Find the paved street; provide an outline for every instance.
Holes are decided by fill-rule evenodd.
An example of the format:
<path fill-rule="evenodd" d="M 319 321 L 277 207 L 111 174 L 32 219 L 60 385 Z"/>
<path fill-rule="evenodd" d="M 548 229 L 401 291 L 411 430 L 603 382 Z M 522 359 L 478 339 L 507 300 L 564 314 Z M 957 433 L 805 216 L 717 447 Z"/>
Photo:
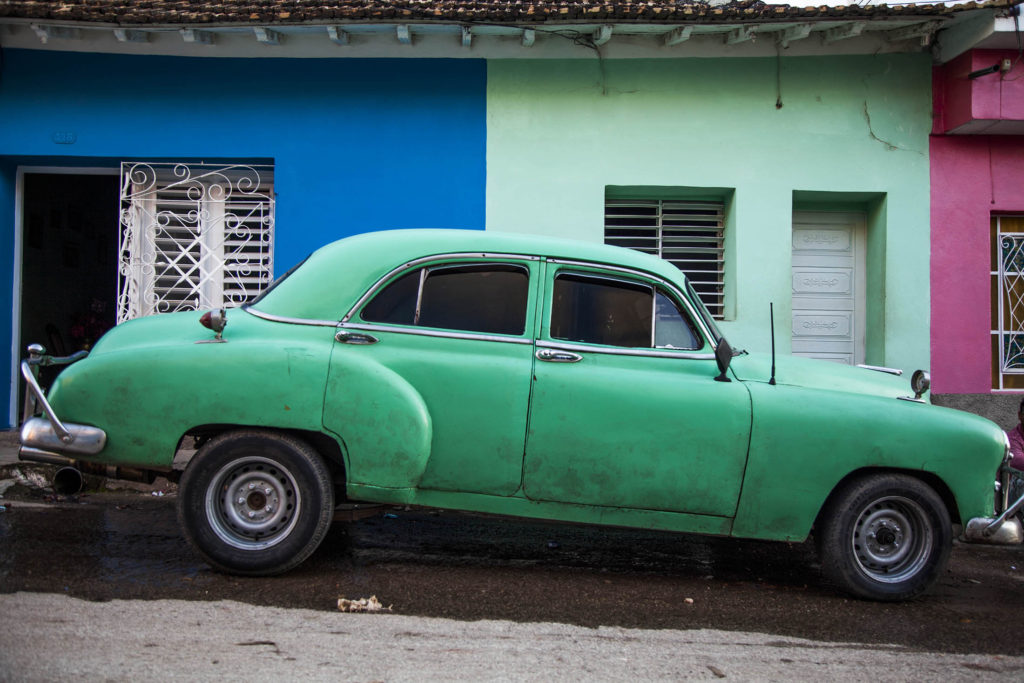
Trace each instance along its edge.
<path fill-rule="evenodd" d="M 335 524 L 323 547 L 305 564 L 280 578 L 246 579 L 214 573 L 193 555 L 177 529 L 173 489 L 90 494 L 57 499 L 16 486 L 7 492 L 0 518 L 0 680 L 44 680 L 78 672 L 88 678 L 171 677 L 247 678 L 257 672 L 281 679 L 294 670 L 313 677 L 352 680 L 595 678 L 784 679 L 828 676 L 845 680 L 1004 680 L 1024 677 L 1024 551 L 956 545 L 948 571 L 931 595 L 909 604 L 889 605 L 848 599 L 822 582 L 811 545 L 764 543 L 495 518 L 459 513 L 389 508 L 360 521 Z M 366 599 L 374 594 L 393 611 L 382 614 L 340 614 L 337 598 Z"/>
<path fill-rule="evenodd" d="M 0 680 L 51 681 L 75 677 L 90 680 L 226 680 L 422 681 L 427 680 L 621 681 L 678 680 L 991 681 L 1020 680 L 1024 663 L 1018 656 L 935 654 L 897 646 L 823 642 L 764 634 L 708 630 L 642 630 L 613 627 L 586 628 L 560 623 L 456 620 L 376 614 L 346 614 L 298 609 L 259 607 L 238 602 L 142 601 L 87 602 L 61 595 L 20 593 L 0 596 L 0 608 L 8 621 L 0 640 Z"/>

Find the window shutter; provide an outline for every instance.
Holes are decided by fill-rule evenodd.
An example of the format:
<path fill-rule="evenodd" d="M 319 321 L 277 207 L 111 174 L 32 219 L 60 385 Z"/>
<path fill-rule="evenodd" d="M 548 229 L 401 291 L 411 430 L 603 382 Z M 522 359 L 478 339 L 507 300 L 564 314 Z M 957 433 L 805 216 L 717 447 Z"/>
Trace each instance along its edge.
<path fill-rule="evenodd" d="M 605 206 L 605 243 L 633 249 L 665 259 L 684 272 L 714 318 L 722 319 L 724 311 L 724 204 L 719 202 L 661 200 L 607 200 Z"/>
<path fill-rule="evenodd" d="M 121 235 L 117 322 L 157 313 L 241 305 L 255 297 L 272 282 L 274 215 L 273 167 L 244 165 L 165 164 L 132 162 L 121 164 Z"/>

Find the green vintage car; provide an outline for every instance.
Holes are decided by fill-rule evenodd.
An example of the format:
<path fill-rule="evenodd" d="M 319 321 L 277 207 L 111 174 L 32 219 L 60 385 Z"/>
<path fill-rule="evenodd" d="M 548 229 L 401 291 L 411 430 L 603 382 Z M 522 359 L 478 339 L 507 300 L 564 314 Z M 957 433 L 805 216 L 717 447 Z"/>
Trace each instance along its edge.
<path fill-rule="evenodd" d="M 111 470 L 170 471 L 176 450 L 194 442 L 197 450 L 181 476 L 178 509 L 184 534 L 202 557 L 219 570 L 248 575 L 275 574 L 297 566 L 321 544 L 338 503 L 358 501 L 430 506 L 536 518 L 782 541 L 804 541 L 814 530 L 825 572 L 841 588 L 862 597 L 895 601 L 915 596 L 932 585 L 947 561 L 955 522 L 974 540 L 1020 542 L 1021 525 L 995 516 L 994 481 L 1009 449 L 1003 432 L 985 419 L 927 404 L 923 372 L 911 383 L 889 371 L 733 351 L 683 275 L 667 262 L 633 251 L 593 244 L 485 232 L 424 230 L 374 233 L 345 239 L 318 250 L 249 305 L 206 313 L 186 312 L 136 319 L 107 332 L 85 359 L 66 365 L 45 397 L 34 381 L 34 368 L 62 362 L 36 346 L 22 368 L 31 390 L 21 435 L 24 460 L 95 462 Z"/>

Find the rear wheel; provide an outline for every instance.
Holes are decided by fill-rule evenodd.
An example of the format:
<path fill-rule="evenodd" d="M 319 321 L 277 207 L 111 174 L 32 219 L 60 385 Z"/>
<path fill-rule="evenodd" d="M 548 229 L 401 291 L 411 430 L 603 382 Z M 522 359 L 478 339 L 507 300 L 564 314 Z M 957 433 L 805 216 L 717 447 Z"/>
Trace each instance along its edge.
<path fill-rule="evenodd" d="M 829 502 L 821 518 L 819 543 L 823 569 L 828 577 L 841 588 L 859 597 L 887 601 L 907 600 L 921 594 L 935 582 L 948 561 L 952 539 L 951 523 L 945 505 L 933 489 L 913 477 L 897 474 L 871 475 L 853 482 L 837 493 Z"/>
<path fill-rule="evenodd" d="M 181 478 L 178 505 L 179 520 L 185 536 L 199 554 L 212 566 L 224 572 L 247 575 L 270 575 L 287 571 L 304 561 L 321 543 L 332 521 L 334 500 L 331 476 L 321 457 L 305 442 L 283 434 L 252 430 L 226 433 L 210 440 L 192 459 Z"/>

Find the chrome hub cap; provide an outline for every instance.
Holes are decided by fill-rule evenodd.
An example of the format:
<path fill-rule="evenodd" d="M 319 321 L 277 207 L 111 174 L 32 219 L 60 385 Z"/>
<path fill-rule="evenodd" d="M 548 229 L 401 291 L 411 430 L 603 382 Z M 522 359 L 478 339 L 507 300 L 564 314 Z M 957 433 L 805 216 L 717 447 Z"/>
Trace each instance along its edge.
<path fill-rule="evenodd" d="M 221 469 L 214 477 L 206 497 L 206 510 L 213 530 L 220 539 L 231 546 L 245 550 L 257 550 L 272 546 L 286 538 L 297 522 L 300 501 L 297 484 L 291 474 L 277 463 L 263 457 L 247 457 L 233 461 Z"/>

